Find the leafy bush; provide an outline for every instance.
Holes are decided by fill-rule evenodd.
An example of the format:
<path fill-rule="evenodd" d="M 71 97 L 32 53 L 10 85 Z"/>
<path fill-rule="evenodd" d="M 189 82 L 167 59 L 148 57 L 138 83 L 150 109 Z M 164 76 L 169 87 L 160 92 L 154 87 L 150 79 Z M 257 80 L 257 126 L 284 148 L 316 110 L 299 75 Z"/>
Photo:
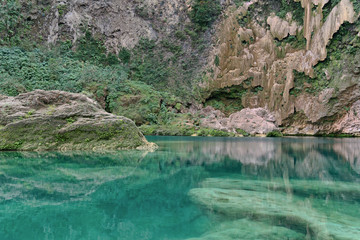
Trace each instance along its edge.
<path fill-rule="evenodd" d="M 353 4 L 355 12 L 360 13 L 360 1 L 356 0 L 350 0 Z"/>
<path fill-rule="evenodd" d="M 237 133 L 242 135 L 246 137 L 251 135 L 249 134 L 251 133 L 249 133 L 242 129 L 236 129 L 236 131 Z"/>
<path fill-rule="evenodd" d="M 30 91 L 37 89 L 52 90 L 61 90 L 73 92 L 80 92 L 86 90 L 87 87 L 94 83 L 105 85 L 112 85 L 120 81 L 124 80 L 127 76 L 126 70 L 119 65 L 115 67 L 105 66 L 97 66 L 90 63 L 84 63 L 66 56 L 58 55 L 55 51 L 44 52 L 38 49 L 31 51 L 25 51 L 19 48 L 8 48 L 4 47 L 0 49 L 0 83 L 2 87 L 0 90 L 1 93 L 9 95 L 15 95 L 21 92 Z M 14 87 L 8 84 L 10 80 L 14 83 Z"/>
<path fill-rule="evenodd" d="M 237 8 L 238 7 L 239 7 L 243 5 L 244 1 L 242 0 L 233 0 L 233 1 Z"/>
<path fill-rule="evenodd" d="M 17 32 L 20 27 L 24 23 L 22 14 L 21 13 L 21 6 L 19 2 L 15 0 L 1 0 L 0 3 L 0 44 L 4 44 L 12 42 L 18 42 L 19 40 L 20 39 L 15 39 L 13 38 L 18 37 Z"/>
<path fill-rule="evenodd" d="M 301 24 L 303 24 L 304 10 L 302 7 L 300 2 L 296 2 L 292 0 L 281 0 L 281 4 L 280 11 L 276 11 L 276 15 L 284 19 L 287 13 L 290 12 L 292 13 L 292 16 L 294 20 Z"/>
<path fill-rule="evenodd" d="M 323 8 L 323 20 L 325 21 L 327 17 L 335 6 L 342 0 L 332 0 L 328 2 L 327 2 Z"/>
<path fill-rule="evenodd" d="M 221 5 L 219 0 L 194 0 L 191 7 L 190 18 L 192 22 L 200 26 L 201 27 L 207 27 L 216 20 L 217 16 L 221 13 Z"/>
<path fill-rule="evenodd" d="M 76 51 L 74 52 L 74 56 L 75 58 L 85 62 L 85 61 L 89 61 L 97 64 L 110 65 L 114 65 L 119 63 L 119 61 L 115 55 L 111 53 L 107 54 L 107 51 L 105 46 L 102 41 L 98 40 L 95 39 L 89 31 L 86 31 L 85 36 L 81 38 L 78 42 Z"/>
<path fill-rule="evenodd" d="M 119 52 L 118 56 L 122 63 L 127 64 L 130 62 L 131 56 L 131 52 L 125 48 L 122 48 Z"/>
<path fill-rule="evenodd" d="M 272 131 L 268 133 L 267 132 L 266 137 L 281 137 L 284 135 L 279 131 Z"/>

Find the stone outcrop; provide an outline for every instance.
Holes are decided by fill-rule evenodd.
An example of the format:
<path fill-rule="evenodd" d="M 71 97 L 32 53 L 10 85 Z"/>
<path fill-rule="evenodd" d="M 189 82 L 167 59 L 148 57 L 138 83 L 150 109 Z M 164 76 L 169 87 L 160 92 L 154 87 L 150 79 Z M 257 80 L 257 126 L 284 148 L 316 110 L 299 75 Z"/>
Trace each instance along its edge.
<path fill-rule="evenodd" d="M 132 121 L 124 117 L 118 116 L 105 112 L 98 103 L 84 95 L 59 91 L 49 91 L 37 90 L 32 92 L 21 94 L 15 97 L 0 96 L 0 150 L 30 150 L 34 151 L 43 150 L 100 150 L 139 149 L 154 149 L 156 145 L 148 142 Z"/>
<path fill-rule="evenodd" d="M 147 0 L 143 1 L 135 0 L 122 0 L 118 1 L 112 0 L 108 1 L 76 0 L 57 1 L 53 0 L 44 2 L 44 7 L 49 9 L 45 19 L 42 19 L 35 7 L 33 14 L 29 13 L 30 17 L 42 25 L 42 32 L 47 38 L 48 43 L 52 44 L 63 39 L 67 34 L 75 42 L 83 33 L 84 26 L 89 26 L 92 31 L 102 34 L 108 48 L 117 50 L 122 47 L 131 48 L 135 46 L 142 37 L 155 40 L 162 37 L 162 34 L 169 34 L 179 23 L 189 21 L 187 15 L 188 6 L 187 1 L 169 1 Z M 42 6 L 41 3 L 37 3 L 39 10 Z"/>
<path fill-rule="evenodd" d="M 266 109 L 262 108 L 255 108 L 253 109 L 247 108 L 232 114 L 228 117 L 224 117 L 226 116 L 218 110 L 213 109 L 213 108 L 209 106 L 201 110 L 206 117 L 201 119 L 201 126 L 206 127 L 215 128 L 213 129 L 223 130 L 236 133 L 237 131 L 242 130 L 252 135 L 261 134 L 266 134 L 272 131 L 277 130 L 277 126 L 275 124 L 275 119 Z"/>
<path fill-rule="evenodd" d="M 273 15 L 267 18 L 267 22 L 270 27 L 270 31 L 272 35 L 273 36 L 278 39 L 281 40 L 285 38 L 289 35 L 295 36 L 297 33 L 301 31 L 302 27 L 298 25 L 295 21 L 291 21 L 291 16 L 289 16 L 291 23 L 278 17 L 273 14 Z"/>

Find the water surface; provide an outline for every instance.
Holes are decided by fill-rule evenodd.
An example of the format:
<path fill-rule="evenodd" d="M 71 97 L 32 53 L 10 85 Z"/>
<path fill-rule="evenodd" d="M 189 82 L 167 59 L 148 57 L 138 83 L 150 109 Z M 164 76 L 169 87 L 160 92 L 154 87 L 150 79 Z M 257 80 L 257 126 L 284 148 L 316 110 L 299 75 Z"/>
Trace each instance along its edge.
<path fill-rule="evenodd" d="M 100 153 L 82 152 L 48 152 L 44 153 L 26 152 L 0 152 L 0 239 L 123 239 L 130 240 L 195 239 L 199 240 L 228 239 L 360 239 L 360 139 L 290 138 L 236 138 L 149 137 L 150 141 L 157 142 L 160 147 L 158 151 L 152 153 L 129 151 Z"/>

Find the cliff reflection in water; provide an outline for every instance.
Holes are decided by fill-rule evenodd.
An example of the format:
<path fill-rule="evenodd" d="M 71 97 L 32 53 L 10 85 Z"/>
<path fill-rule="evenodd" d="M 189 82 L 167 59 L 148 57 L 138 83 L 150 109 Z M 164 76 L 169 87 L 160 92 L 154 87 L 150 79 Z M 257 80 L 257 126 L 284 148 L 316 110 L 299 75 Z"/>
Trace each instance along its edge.
<path fill-rule="evenodd" d="M 169 155 L 167 159 L 185 161 L 193 165 L 203 165 L 208 166 L 214 164 L 218 167 L 228 167 L 239 173 L 265 177 L 282 177 L 287 176 L 291 178 L 301 178 L 327 180 L 354 180 L 358 178 L 360 173 L 360 140 L 349 138 L 345 139 L 305 137 L 301 138 L 290 137 L 286 138 L 243 138 L 239 139 L 229 138 L 199 138 L 185 137 L 181 138 L 163 137 L 150 137 L 149 140 L 156 140 L 162 148 L 161 154 Z"/>
<path fill-rule="evenodd" d="M 357 239 L 360 234 L 360 184 L 359 163 L 360 139 L 288 138 L 235 138 L 149 137 L 161 147 L 156 152 L 127 151 L 98 153 L 94 152 L 0 152 L 0 239 L 36 240 L 41 239 L 117 239 L 136 240 L 195 239 L 199 240 L 222 239 L 226 240 L 251 239 Z"/>

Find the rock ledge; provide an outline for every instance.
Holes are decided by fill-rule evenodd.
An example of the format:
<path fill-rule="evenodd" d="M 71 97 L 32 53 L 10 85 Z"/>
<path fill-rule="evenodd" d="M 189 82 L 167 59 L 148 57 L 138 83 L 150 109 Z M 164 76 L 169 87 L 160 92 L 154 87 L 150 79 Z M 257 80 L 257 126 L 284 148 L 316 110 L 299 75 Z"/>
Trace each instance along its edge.
<path fill-rule="evenodd" d="M 49 91 L 37 90 L 32 92 L 21 94 L 15 97 L 11 97 L 0 95 L 0 150 L 26 150 L 30 151 L 53 150 L 112 150 L 129 149 L 152 150 L 156 149 L 156 144 L 148 142 L 140 131 L 130 119 L 108 113 L 102 109 L 98 103 L 82 94 L 78 94 L 59 91 Z"/>

